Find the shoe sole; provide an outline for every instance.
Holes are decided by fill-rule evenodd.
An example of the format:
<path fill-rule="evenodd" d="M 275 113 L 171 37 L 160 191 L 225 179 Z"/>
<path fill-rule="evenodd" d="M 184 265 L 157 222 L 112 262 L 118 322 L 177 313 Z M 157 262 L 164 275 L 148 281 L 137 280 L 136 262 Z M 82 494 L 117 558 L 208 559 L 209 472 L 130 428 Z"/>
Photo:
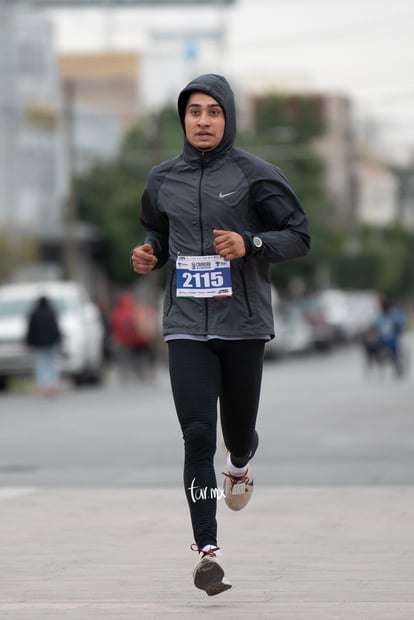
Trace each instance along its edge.
<path fill-rule="evenodd" d="M 225 497 L 225 502 L 227 507 L 233 511 L 239 511 L 245 508 L 249 502 L 251 498 L 253 491 L 253 481 L 247 485 L 251 488 L 242 495 L 238 495 L 232 496 L 231 493 L 229 494 L 226 493 L 226 487 L 224 487 Z"/>
<path fill-rule="evenodd" d="M 219 594 L 231 588 L 231 584 L 223 582 L 224 572 L 223 568 L 217 562 L 206 560 L 200 563 L 196 568 L 194 572 L 194 584 L 197 588 L 205 591 L 209 597 L 211 596 Z"/>

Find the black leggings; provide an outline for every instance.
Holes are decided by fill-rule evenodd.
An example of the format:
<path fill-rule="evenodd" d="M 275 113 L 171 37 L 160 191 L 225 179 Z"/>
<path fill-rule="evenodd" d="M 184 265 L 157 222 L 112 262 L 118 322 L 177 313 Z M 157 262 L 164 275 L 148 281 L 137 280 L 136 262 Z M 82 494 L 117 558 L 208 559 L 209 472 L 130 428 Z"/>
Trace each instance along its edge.
<path fill-rule="evenodd" d="M 200 548 L 208 544 L 217 545 L 216 499 L 222 496 L 218 489 L 214 467 L 217 433 L 217 403 L 219 398 L 221 424 L 224 442 L 232 457 L 233 465 L 242 467 L 247 464 L 254 442 L 254 434 L 260 395 L 264 347 L 264 340 L 225 340 L 215 339 L 204 342 L 181 339 L 168 341 L 170 378 L 175 405 L 185 444 L 184 485 L 190 512 L 195 541 Z"/>

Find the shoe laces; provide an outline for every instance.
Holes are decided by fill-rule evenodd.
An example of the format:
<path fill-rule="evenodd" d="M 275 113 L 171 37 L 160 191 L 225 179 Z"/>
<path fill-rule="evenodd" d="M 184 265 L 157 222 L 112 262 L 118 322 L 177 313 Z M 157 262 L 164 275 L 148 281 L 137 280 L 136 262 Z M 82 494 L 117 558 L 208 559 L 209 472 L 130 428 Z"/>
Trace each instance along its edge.
<path fill-rule="evenodd" d="M 216 557 L 216 552 L 220 550 L 220 548 L 218 547 L 210 547 L 212 548 L 206 550 L 202 548 L 201 548 L 195 543 L 194 543 L 190 546 L 191 550 L 192 550 L 197 552 L 202 555 L 202 560 L 206 557 Z"/>
<path fill-rule="evenodd" d="M 246 483 L 246 485 L 249 481 L 249 478 L 246 470 L 246 474 L 245 474 L 241 476 L 236 476 L 228 472 L 222 472 L 222 473 L 226 478 L 230 479 L 232 488 L 233 488 L 234 485 L 242 483 Z"/>

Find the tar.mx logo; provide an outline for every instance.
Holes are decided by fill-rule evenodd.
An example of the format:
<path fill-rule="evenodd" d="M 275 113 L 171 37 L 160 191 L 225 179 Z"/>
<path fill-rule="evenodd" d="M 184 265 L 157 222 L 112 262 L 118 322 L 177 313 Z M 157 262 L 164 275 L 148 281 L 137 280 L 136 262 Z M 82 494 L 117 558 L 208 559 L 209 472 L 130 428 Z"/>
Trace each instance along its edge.
<path fill-rule="evenodd" d="M 195 503 L 200 500 L 216 499 L 219 500 L 225 498 L 225 494 L 224 489 L 204 487 L 199 486 L 195 484 L 195 478 L 192 479 L 191 486 L 187 489 L 189 489 L 192 501 Z"/>

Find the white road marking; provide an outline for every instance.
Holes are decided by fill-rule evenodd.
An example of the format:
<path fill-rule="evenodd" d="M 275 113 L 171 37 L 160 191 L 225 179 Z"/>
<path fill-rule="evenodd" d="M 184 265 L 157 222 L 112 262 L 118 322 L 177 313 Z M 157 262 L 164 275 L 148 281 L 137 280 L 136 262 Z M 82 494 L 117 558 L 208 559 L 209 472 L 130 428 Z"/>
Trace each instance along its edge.
<path fill-rule="evenodd" d="M 31 487 L 0 487 L 0 501 L 3 501 L 17 497 L 23 496 L 35 492 L 37 488 Z"/>

